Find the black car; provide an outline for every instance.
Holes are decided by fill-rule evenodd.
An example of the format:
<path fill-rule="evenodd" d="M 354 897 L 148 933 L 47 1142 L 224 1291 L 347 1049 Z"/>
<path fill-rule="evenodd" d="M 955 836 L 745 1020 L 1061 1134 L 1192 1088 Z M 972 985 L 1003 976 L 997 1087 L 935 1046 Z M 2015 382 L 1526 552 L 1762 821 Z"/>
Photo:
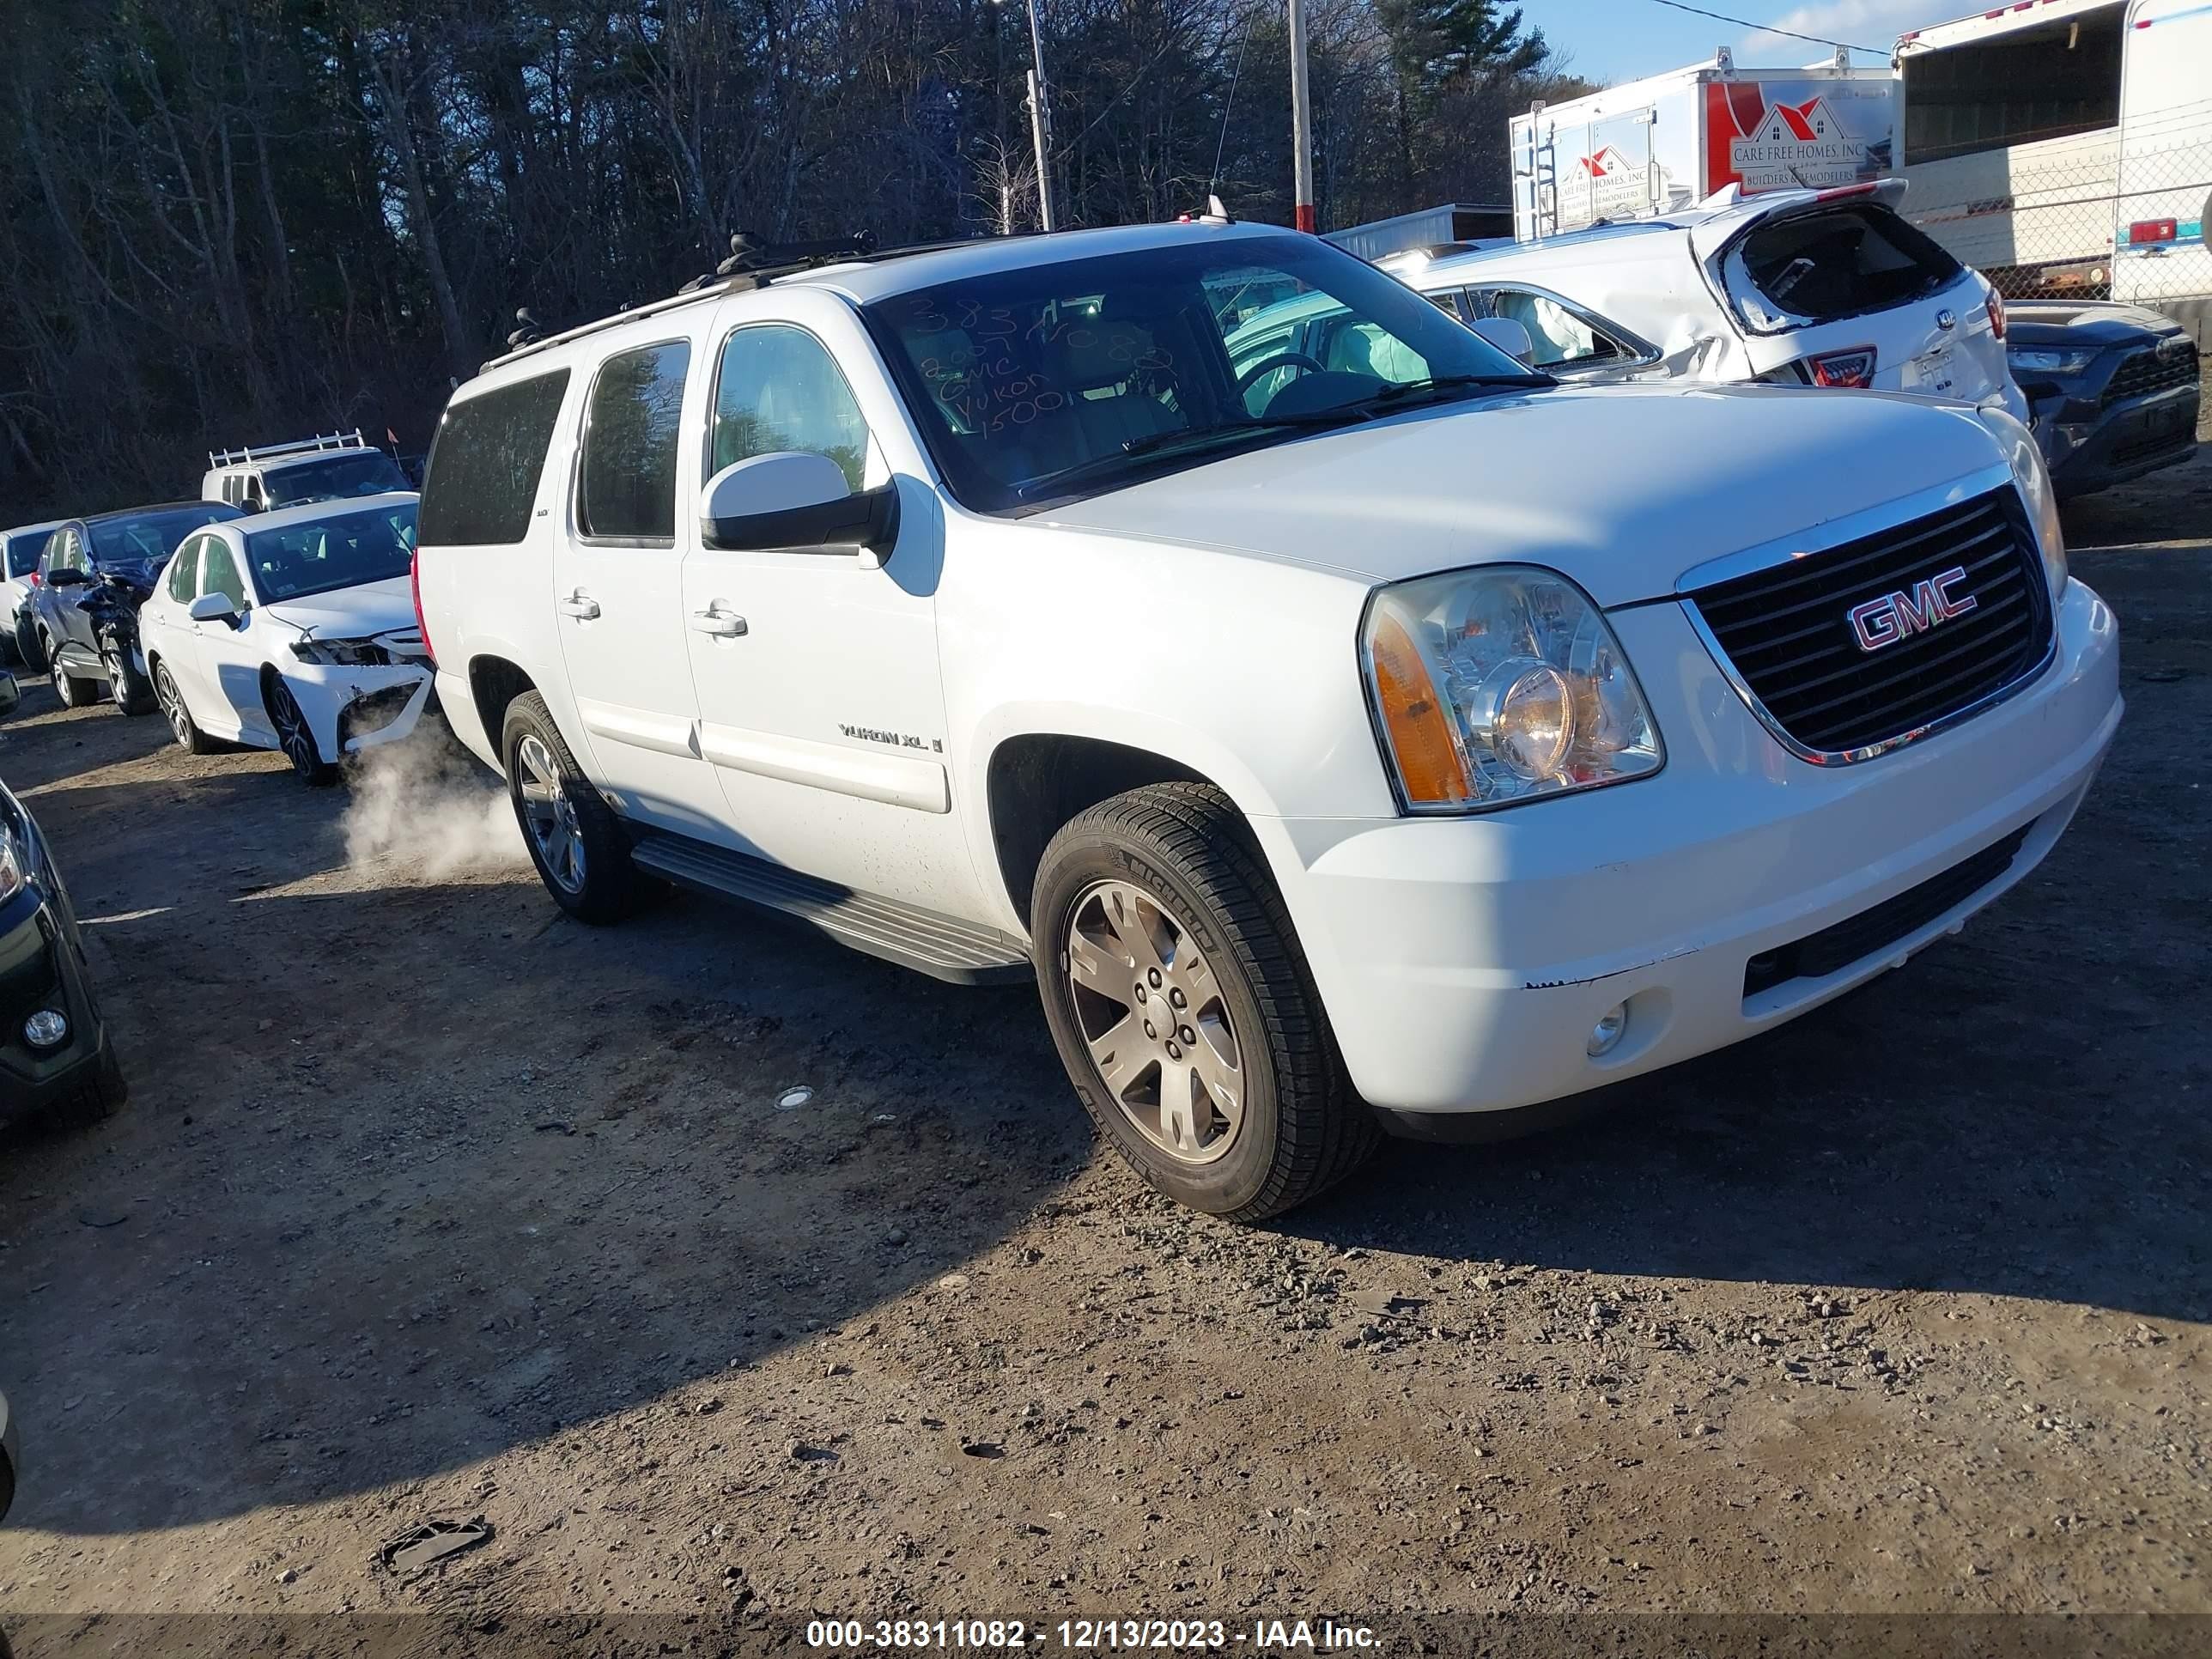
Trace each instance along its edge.
<path fill-rule="evenodd" d="M 2201 366 L 2197 345 L 2181 325 L 2160 313 L 2135 306 L 2106 302 L 2019 301 L 2008 307 L 2006 346 L 2011 370 L 2030 404 L 2034 425 L 2061 500 L 2085 495 L 2191 458 L 2196 449 L 2200 404 Z"/>
<path fill-rule="evenodd" d="M 96 1002 L 76 919 L 49 848 L 31 815 L 0 782 L 0 1123 L 44 1113 L 91 1120 L 110 1115 L 126 1099 L 127 1087 Z M 9 678 L 0 690 L 0 703 L 13 702 L 14 683 Z"/>
<path fill-rule="evenodd" d="M 219 501 L 193 501 L 126 509 L 64 522 L 53 530 L 40 558 L 39 580 L 29 598 L 29 623 L 60 700 L 68 707 L 82 707 L 110 688 L 118 703 L 135 712 L 153 707 L 142 663 L 103 649 L 92 617 L 80 605 L 88 586 L 110 574 L 143 591 L 150 587 L 186 535 L 205 525 L 243 517 L 240 508 Z"/>

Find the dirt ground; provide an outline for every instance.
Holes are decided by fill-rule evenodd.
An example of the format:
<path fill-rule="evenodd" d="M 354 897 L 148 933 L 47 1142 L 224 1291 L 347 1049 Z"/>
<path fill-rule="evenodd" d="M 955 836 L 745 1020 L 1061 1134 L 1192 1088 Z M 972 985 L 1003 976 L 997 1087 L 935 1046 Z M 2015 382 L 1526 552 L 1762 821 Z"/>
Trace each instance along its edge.
<path fill-rule="evenodd" d="M 37 687 L 0 735 L 0 771 L 41 820 L 86 921 L 134 1099 L 92 1131 L 0 1133 L 0 1378 L 26 1439 L 21 1499 L 0 1540 L 0 1620 L 21 1653 L 366 1652 L 383 1629 L 407 1652 L 803 1650 L 809 1618 L 1026 1619 L 1033 1639 L 1066 1618 L 1218 1617 L 1233 1639 L 1259 1619 L 1363 1620 L 1395 1646 L 1569 1629 L 1577 1651 L 1682 1651 L 1685 1626 L 1595 1640 L 1603 1620 L 1675 1614 L 1886 1616 L 1850 1628 L 1913 1633 L 1933 1614 L 2212 1614 L 2211 1054 L 2203 1039 L 2212 814 L 2212 447 L 2190 466 L 2069 509 L 2075 567 L 2122 617 L 2130 714 L 2103 781 L 2048 864 L 1959 938 L 1844 1003 L 1662 1080 L 1599 1122 L 1500 1148 L 1393 1148 L 1332 1199 L 1270 1226 L 1242 1230 L 1175 1209 L 1093 1145 L 1029 992 L 950 989 L 700 898 L 599 933 L 558 918 L 495 808 L 448 801 L 435 847 L 398 836 L 356 794 L 307 792 L 270 755 L 181 756 L 156 720 L 62 710 Z M 427 1572 L 394 1577 L 374 1552 L 420 1520 L 482 1516 L 494 1538 Z M 2042 1625 L 2124 1653 L 2212 1650 L 2212 1622 Z"/>

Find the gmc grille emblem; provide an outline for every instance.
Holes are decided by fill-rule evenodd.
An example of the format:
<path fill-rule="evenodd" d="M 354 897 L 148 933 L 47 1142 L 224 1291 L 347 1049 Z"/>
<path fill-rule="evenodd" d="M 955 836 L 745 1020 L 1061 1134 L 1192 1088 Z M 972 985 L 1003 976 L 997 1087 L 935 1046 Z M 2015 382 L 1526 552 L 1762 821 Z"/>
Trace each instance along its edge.
<path fill-rule="evenodd" d="M 1862 652 L 1872 653 L 1894 644 L 1911 635 L 1921 633 L 1977 609 L 1978 601 L 1972 593 L 1954 594 L 1952 590 L 1966 580 L 1966 573 L 1963 567 L 1956 567 L 1918 582 L 1910 592 L 1893 592 L 1858 605 L 1849 611 L 1848 618 Z"/>

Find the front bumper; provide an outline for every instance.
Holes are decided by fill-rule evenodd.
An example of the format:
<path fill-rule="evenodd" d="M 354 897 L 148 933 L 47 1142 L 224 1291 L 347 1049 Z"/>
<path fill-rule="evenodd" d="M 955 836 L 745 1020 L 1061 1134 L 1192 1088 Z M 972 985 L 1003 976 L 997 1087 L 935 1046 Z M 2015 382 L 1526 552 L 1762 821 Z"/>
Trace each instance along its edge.
<path fill-rule="evenodd" d="M 0 1121 L 37 1115 L 71 1097 L 105 1058 L 108 1041 L 67 898 L 49 867 L 0 909 Z M 33 1048 L 24 1034 L 25 1021 L 42 1009 L 60 1012 L 69 1023 L 64 1042 L 47 1049 Z"/>
<path fill-rule="evenodd" d="M 2201 387 L 2190 384 L 2105 406 L 2094 398 L 2077 398 L 2059 393 L 2037 398 L 2032 426 L 2051 465 L 2053 483 L 2061 500 L 2079 497 L 2190 459 L 2195 454 L 2201 407 Z"/>
<path fill-rule="evenodd" d="M 1792 757 L 1752 715 L 1671 602 L 1611 614 L 1668 746 L 1667 766 L 1653 778 L 1464 819 L 1275 820 L 1263 826 L 1347 1067 L 1363 1096 L 1388 1115 L 1498 1112 L 1553 1101 L 1662 1068 L 1768 1030 L 1899 963 L 2021 879 L 2048 852 L 2072 817 L 2112 741 L 2122 712 L 2114 618 L 2094 592 L 2074 581 L 2057 610 L 2057 654 L 2032 685 L 1963 725 L 1858 766 L 1818 767 Z M 1772 981 L 1772 956 L 1890 901 L 1909 893 L 2024 828 L 2017 854 L 1988 880 L 1834 970 Z M 1625 1004 L 1629 1024 L 1616 1048 L 1594 1060 L 1585 1047 L 1601 1017 Z M 1784 959 L 1826 964 L 1811 950 Z"/>
<path fill-rule="evenodd" d="M 410 663 L 330 665 L 295 661 L 280 670 L 313 732 L 319 753 L 326 757 L 343 756 L 403 739 L 412 732 L 430 704 L 434 678 L 426 666 Z"/>

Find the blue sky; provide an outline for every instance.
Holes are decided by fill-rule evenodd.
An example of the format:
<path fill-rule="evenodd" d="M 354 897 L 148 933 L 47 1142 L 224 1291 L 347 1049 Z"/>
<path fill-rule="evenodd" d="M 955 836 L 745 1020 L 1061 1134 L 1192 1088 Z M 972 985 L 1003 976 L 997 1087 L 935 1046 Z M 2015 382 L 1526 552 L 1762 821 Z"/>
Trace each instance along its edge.
<path fill-rule="evenodd" d="M 1605 82 L 1627 81 L 1710 57 L 1715 46 L 1727 45 L 1747 67 L 1789 67 L 1826 58 L 1828 49 L 1805 42 L 1760 34 L 1673 9 L 1651 0 L 1519 0 L 1528 23 L 1543 29 L 1548 40 L 1571 54 L 1575 72 Z M 1887 49 L 1900 32 L 1981 10 L 1973 0 L 1691 0 L 1707 9 L 1856 45 Z M 1882 59 L 1860 56 L 1854 62 L 1872 66 Z"/>

